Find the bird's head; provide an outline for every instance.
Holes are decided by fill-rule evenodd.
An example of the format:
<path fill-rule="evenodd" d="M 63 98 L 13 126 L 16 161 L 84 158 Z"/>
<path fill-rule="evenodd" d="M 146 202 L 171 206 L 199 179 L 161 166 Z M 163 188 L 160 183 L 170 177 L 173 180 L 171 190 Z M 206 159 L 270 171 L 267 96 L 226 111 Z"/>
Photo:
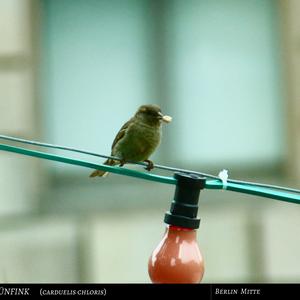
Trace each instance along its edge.
<path fill-rule="evenodd" d="M 172 119 L 170 116 L 163 115 L 159 106 L 158 105 L 154 105 L 150 104 L 152 105 L 141 105 L 135 115 L 135 117 L 144 122 L 151 125 L 159 125 L 162 123 L 160 122 L 170 123 Z"/>

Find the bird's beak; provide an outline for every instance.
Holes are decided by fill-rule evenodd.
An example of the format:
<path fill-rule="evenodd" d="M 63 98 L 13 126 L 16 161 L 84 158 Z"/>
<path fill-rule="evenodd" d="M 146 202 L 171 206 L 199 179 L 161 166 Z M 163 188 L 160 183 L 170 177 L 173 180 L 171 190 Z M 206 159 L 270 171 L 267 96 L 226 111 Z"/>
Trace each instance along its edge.
<path fill-rule="evenodd" d="M 164 115 L 161 113 L 159 113 L 159 117 L 162 121 L 166 123 L 170 123 L 172 121 L 172 117 L 165 115 Z"/>

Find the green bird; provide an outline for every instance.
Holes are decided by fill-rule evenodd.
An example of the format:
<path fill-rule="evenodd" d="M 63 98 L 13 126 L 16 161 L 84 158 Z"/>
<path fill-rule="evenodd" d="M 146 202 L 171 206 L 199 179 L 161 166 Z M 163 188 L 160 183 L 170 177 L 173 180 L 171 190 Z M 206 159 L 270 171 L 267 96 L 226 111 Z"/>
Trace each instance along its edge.
<path fill-rule="evenodd" d="M 127 162 L 140 162 L 144 161 L 148 163 L 147 170 L 150 171 L 153 167 L 153 162 L 148 159 L 158 146 L 160 144 L 162 133 L 162 122 L 170 123 L 172 119 L 170 116 L 163 115 L 159 106 L 155 105 L 141 105 L 133 117 L 123 125 L 114 139 L 111 149 L 111 156 L 120 157 L 121 161 L 111 159 L 107 159 L 103 164 L 112 166 L 118 164 L 122 166 Z M 104 176 L 109 172 L 99 170 L 95 170 L 89 177 Z"/>

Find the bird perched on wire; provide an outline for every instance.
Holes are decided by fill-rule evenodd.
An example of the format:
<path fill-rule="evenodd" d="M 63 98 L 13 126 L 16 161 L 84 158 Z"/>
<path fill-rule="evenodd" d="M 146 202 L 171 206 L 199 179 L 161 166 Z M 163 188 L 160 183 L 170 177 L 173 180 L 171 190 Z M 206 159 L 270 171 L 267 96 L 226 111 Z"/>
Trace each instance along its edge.
<path fill-rule="evenodd" d="M 144 161 L 148 163 L 147 170 L 150 171 L 153 167 L 153 162 L 148 159 L 158 146 L 161 140 L 161 136 L 162 122 L 170 123 L 172 119 L 170 116 L 163 115 L 159 106 L 155 105 L 141 105 L 133 117 L 122 126 L 115 138 L 112 144 L 111 151 L 111 156 L 120 157 L 121 161 L 111 159 L 107 159 L 103 164 L 112 166 L 118 164 L 122 166 L 127 162 L 140 162 Z M 95 170 L 89 177 L 103 176 L 107 175 L 107 172 L 100 170 Z"/>

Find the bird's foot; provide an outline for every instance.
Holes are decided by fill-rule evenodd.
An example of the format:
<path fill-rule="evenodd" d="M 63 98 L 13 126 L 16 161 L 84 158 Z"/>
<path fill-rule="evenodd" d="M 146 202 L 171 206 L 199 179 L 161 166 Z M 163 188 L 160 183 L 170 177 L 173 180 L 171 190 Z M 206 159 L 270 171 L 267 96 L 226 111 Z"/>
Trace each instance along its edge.
<path fill-rule="evenodd" d="M 148 171 L 151 171 L 154 167 L 154 163 L 150 160 L 146 159 L 148 160 L 144 160 L 144 163 L 145 161 L 148 165 L 144 168 Z"/>
<path fill-rule="evenodd" d="M 123 165 L 127 162 L 125 160 L 121 160 L 119 166 L 120 167 L 125 166 Z"/>

